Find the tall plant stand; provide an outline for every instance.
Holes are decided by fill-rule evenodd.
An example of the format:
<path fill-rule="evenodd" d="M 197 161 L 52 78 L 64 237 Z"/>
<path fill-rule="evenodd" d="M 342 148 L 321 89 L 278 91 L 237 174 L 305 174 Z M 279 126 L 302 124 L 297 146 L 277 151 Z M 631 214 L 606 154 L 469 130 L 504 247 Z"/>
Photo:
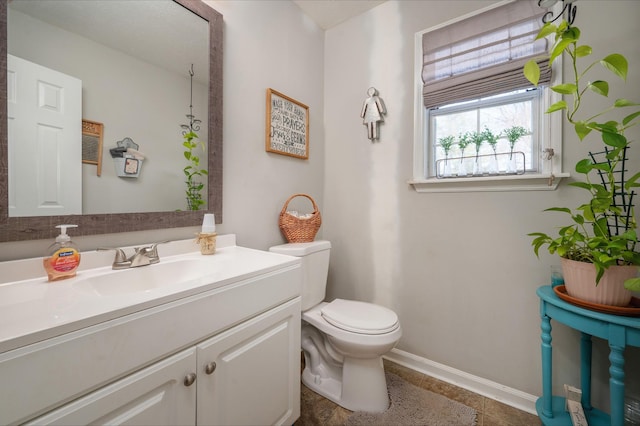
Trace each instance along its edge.
<path fill-rule="evenodd" d="M 537 289 L 537 294 L 540 298 L 542 370 L 542 385 L 543 395 L 535 402 L 538 415 L 545 426 L 558 425 L 572 425 L 569 413 L 565 411 L 565 398 L 552 395 L 552 352 L 551 319 L 581 332 L 581 351 L 580 371 L 583 408 L 590 426 L 601 425 L 622 426 L 624 422 L 624 351 L 626 346 L 640 347 L 640 318 L 621 316 L 597 312 L 565 302 L 556 295 L 551 286 L 542 286 Z M 610 362 L 610 415 L 591 407 L 591 369 L 592 335 L 607 340 L 610 348 L 609 358 Z"/>

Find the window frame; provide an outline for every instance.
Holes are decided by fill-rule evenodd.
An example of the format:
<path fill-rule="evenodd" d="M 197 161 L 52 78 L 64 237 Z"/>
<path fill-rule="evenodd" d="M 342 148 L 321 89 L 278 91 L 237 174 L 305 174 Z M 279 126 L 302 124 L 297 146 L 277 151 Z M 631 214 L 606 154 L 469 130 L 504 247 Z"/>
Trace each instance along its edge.
<path fill-rule="evenodd" d="M 541 158 L 546 149 L 553 149 L 554 154 L 550 160 L 540 160 L 538 172 L 529 172 L 522 175 L 503 175 L 450 178 L 442 179 L 435 177 L 429 177 L 430 159 L 432 146 L 429 142 L 429 111 L 424 107 L 422 89 L 422 39 L 424 34 L 455 23 L 511 2 L 513 0 L 506 0 L 416 33 L 414 37 L 414 136 L 413 159 L 413 177 L 409 182 L 417 192 L 466 192 L 491 191 L 555 190 L 562 179 L 570 176 L 562 171 L 562 114 L 546 114 L 549 106 L 561 100 L 562 96 L 547 87 L 541 95 L 538 104 L 538 115 L 540 122 L 537 129 L 532 129 L 533 133 L 538 133 L 538 154 Z M 562 79 L 562 58 L 558 57 L 552 64 L 552 77 L 549 87 L 560 84 Z"/>

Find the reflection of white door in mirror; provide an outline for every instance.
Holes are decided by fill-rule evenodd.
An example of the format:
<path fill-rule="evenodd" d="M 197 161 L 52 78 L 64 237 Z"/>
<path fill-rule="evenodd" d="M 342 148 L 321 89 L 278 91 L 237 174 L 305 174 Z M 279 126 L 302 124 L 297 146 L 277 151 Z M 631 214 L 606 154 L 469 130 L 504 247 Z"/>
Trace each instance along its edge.
<path fill-rule="evenodd" d="M 82 82 L 76 78 L 8 54 L 8 134 L 9 168 L 9 216 L 35 216 L 81 214 L 82 202 L 81 134 Z"/>

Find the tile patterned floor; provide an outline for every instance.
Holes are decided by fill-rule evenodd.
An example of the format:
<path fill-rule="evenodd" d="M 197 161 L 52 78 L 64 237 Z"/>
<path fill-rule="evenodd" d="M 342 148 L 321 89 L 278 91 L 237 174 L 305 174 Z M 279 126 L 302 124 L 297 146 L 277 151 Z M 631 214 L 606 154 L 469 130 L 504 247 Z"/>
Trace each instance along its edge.
<path fill-rule="evenodd" d="M 386 360 L 384 364 L 386 370 L 399 376 L 414 385 L 442 395 L 471 407 L 478 411 L 478 426 L 538 426 L 542 424 L 537 416 L 521 411 L 501 403 L 412 370 Z M 341 407 L 311 391 L 301 384 L 301 416 L 294 426 L 342 426 L 351 412 Z"/>

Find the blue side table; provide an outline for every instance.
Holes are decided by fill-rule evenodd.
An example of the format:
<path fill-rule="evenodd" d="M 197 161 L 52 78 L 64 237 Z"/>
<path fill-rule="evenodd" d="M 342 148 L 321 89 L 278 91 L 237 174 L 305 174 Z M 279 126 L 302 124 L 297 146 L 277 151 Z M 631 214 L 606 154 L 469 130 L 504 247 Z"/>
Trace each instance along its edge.
<path fill-rule="evenodd" d="M 624 350 L 626 346 L 640 347 L 640 318 L 607 314 L 583 308 L 564 301 L 557 296 L 550 285 L 537 288 L 537 294 L 540 298 L 542 370 L 542 397 L 537 400 L 536 407 L 538 415 L 545 426 L 558 425 L 572 425 L 570 417 L 565 410 L 564 397 L 552 396 L 552 372 L 551 319 L 581 332 L 580 365 L 581 376 L 582 404 L 590 426 L 603 425 L 622 426 L 624 422 Z M 591 407 L 591 365 L 592 335 L 607 340 L 610 348 L 610 378 L 609 382 L 611 415 Z"/>

